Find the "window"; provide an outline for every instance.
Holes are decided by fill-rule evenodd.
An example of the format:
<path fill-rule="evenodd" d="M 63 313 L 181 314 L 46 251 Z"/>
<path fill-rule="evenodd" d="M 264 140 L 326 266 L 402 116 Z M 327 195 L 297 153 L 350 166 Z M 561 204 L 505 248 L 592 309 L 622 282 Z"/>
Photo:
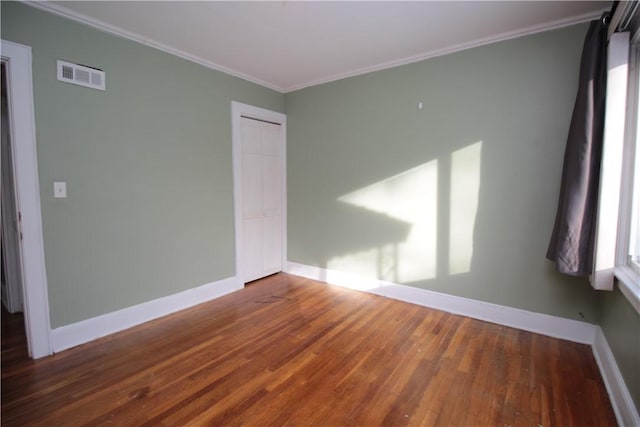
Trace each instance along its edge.
<path fill-rule="evenodd" d="M 630 162 L 634 163 L 628 167 L 629 172 L 626 174 L 631 182 L 631 188 L 627 195 L 631 202 L 631 206 L 629 210 L 631 212 L 629 230 L 629 244 L 625 255 L 628 266 L 636 273 L 640 275 L 640 147 L 640 111 L 637 100 L 640 100 L 640 47 L 637 43 L 634 47 L 635 66 L 634 75 L 636 82 L 638 92 L 637 93 L 635 109 L 635 137 L 633 138 L 635 154 L 630 156 Z"/>
<path fill-rule="evenodd" d="M 640 33 L 636 32 L 632 37 L 629 62 L 629 79 L 627 87 L 627 107 L 625 125 L 625 141 L 622 172 L 620 213 L 617 240 L 617 251 L 615 275 L 618 279 L 621 290 L 636 309 L 640 313 Z"/>

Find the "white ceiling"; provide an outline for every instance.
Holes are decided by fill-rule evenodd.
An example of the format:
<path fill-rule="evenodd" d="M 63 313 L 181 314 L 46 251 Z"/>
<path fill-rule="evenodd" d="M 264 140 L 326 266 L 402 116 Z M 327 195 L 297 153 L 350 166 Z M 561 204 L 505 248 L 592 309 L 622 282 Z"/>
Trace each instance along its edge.
<path fill-rule="evenodd" d="M 462 49 L 595 18 L 612 3 L 607 1 L 497 2 L 470 1 L 450 2 L 423 1 L 333 2 L 305 1 L 216 2 L 149 1 L 139 2 L 89 1 L 76 2 L 54 1 L 34 5 L 143 42 L 213 68 L 227 72 L 283 92 L 366 72 L 411 62 Z"/>

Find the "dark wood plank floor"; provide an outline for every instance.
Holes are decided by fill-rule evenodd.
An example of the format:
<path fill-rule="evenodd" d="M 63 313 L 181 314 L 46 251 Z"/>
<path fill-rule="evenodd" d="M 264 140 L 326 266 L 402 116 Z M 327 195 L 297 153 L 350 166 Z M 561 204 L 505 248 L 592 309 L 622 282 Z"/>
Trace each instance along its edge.
<path fill-rule="evenodd" d="M 25 347 L 10 329 L 14 320 L 3 315 L 1 404 L 2 425 L 72 426 L 77 425 L 215 425 L 286 426 L 303 425 L 342 426 L 410 425 L 473 426 L 614 426 L 615 418 L 589 346 L 559 340 L 279 273 L 257 282 L 236 293 L 38 361 L 27 360 Z"/>

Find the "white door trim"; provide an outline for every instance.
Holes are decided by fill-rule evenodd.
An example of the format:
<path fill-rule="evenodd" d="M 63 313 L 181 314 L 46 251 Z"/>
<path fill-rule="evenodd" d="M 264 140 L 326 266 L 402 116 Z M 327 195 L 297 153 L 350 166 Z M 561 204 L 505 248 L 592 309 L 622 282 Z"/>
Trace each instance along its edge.
<path fill-rule="evenodd" d="M 13 155 L 16 192 L 16 202 L 22 214 L 21 229 L 23 237 L 21 248 L 23 276 L 25 321 L 27 340 L 31 357 L 35 359 L 52 354 L 49 306 L 44 251 L 37 158 L 32 79 L 32 59 L 30 47 L 3 40 L 1 40 L 1 56 L 7 63 L 7 77 L 12 138 L 14 143 Z"/>
<path fill-rule="evenodd" d="M 244 287 L 243 276 L 244 268 L 242 264 L 243 244 L 242 192 L 241 175 L 242 154 L 241 149 L 241 120 L 242 116 L 280 124 L 282 128 L 281 160 L 282 184 L 282 205 L 281 209 L 282 231 L 282 270 L 286 268 L 287 254 L 287 246 L 286 173 L 286 115 L 284 114 L 237 102 L 231 101 L 232 117 L 233 175 L 234 203 L 235 241 L 236 267 L 236 274 L 239 289 Z"/>

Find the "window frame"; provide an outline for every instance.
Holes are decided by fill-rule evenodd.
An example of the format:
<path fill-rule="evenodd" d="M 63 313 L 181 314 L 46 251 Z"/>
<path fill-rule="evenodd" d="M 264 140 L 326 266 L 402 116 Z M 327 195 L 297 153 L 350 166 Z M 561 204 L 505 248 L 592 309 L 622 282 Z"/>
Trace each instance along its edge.
<path fill-rule="evenodd" d="M 629 69 L 627 91 L 627 105 L 625 121 L 625 133 L 620 202 L 619 220 L 617 230 L 617 237 L 616 264 L 614 270 L 614 274 L 617 279 L 620 290 L 627 298 L 638 313 L 640 313 L 640 274 L 637 267 L 629 256 L 630 251 L 633 214 L 634 191 L 640 193 L 640 189 L 634 189 L 634 181 L 640 181 L 635 175 L 640 175 L 640 165 L 637 160 L 640 155 L 639 141 L 640 137 L 640 32 L 636 32 L 631 39 L 629 45 Z M 633 231 L 640 234 L 640 226 Z"/>

